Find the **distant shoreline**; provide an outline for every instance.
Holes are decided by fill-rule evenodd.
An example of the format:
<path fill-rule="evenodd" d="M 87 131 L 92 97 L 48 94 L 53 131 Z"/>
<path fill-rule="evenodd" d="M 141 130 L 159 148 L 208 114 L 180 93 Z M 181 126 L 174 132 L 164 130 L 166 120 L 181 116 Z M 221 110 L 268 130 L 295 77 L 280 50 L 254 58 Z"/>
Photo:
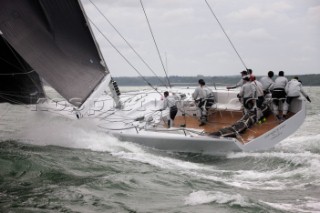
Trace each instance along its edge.
<path fill-rule="evenodd" d="M 169 76 L 170 84 L 177 86 L 192 86 L 197 85 L 197 81 L 201 78 L 205 80 L 208 85 L 214 85 L 218 86 L 231 85 L 236 83 L 240 80 L 240 76 L 205 76 L 199 75 L 197 76 Z M 304 86 L 320 86 L 320 74 L 308 74 L 304 75 L 290 75 L 286 76 L 290 81 L 294 76 L 298 76 Z M 117 81 L 119 86 L 144 86 L 148 84 L 141 78 L 139 77 L 113 77 L 115 81 Z M 157 77 L 146 76 L 145 79 L 153 85 L 158 86 L 164 85 L 160 82 L 167 82 L 164 77 L 159 77 L 160 81 Z M 263 76 L 255 76 L 258 80 Z"/>

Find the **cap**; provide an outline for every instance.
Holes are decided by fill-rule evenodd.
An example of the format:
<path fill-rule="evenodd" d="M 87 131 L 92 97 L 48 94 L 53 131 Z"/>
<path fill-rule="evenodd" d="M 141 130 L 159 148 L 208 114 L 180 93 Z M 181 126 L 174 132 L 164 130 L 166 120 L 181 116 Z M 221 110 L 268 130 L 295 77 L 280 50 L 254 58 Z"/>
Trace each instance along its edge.
<path fill-rule="evenodd" d="M 203 79 L 199 79 L 198 83 L 201 85 L 205 85 L 205 81 Z"/>
<path fill-rule="evenodd" d="M 240 72 L 241 74 L 246 75 L 247 75 L 247 71 L 244 70 Z"/>

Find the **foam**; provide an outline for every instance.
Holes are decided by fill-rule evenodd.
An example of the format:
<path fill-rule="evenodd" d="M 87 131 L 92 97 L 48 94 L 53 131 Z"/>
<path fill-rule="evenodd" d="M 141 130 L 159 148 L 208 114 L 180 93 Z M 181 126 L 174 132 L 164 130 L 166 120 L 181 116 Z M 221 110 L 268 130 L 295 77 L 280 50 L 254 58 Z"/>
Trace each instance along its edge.
<path fill-rule="evenodd" d="M 18 136 L 20 140 L 29 144 L 38 145 L 43 146 L 52 145 L 71 148 L 88 149 L 93 151 L 110 152 L 114 152 L 126 150 L 127 151 L 138 152 L 142 150 L 141 148 L 130 143 L 120 143 L 116 138 L 101 132 L 95 130 L 95 125 L 89 121 L 85 120 L 75 120 L 77 121 L 60 119 L 55 118 L 55 120 L 49 121 L 45 119 L 37 122 L 33 122 L 29 127 L 24 129 Z"/>
<path fill-rule="evenodd" d="M 200 165 L 193 163 L 175 159 L 167 157 L 155 156 L 157 155 L 150 154 L 146 152 L 137 153 L 119 152 L 117 153 L 112 153 L 112 155 L 120 157 L 125 159 L 138 161 L 143 163 L 147 163 L 151 165 L 165 169 L 169 169 L 174 170 L 178 169 L 183 170 L 209 170 L 204 167 Z"/>
<path fill-rule="evenodd" d="M 193 175 L 198 177 L 199 178 L 213 181 L 218 182 L 220 182 L 228 186 L 249 190 L 255 189 L 264 190 L 281 190 L 286 189 L 286 184 L 281 181 L 276 180 L 264 181 L 257 179 L 256 180 L 236 179 L 237 178 L 235 174 L 240 172 L 236 171 L 229 171 L 229 173 L 233 173 L 233 175 L 230 175 L 230 174 L 226 177 L 220 177 L 214 174 L 211 174 L 193 173 Z"/>
<path fill-rule="evenodd" d="M 266 164 L 264 163 L 268 161 L 270 163 L 275 160 L 280 159 L 284 160 L 285 162 L 281 164 L 277 163 L 282 169 L 281 171 L 283 172 L 283 170 L 293 166 L 297 167 L 304 166 L 302 167 L 307 168 L 311 171 L 320 169 L 320 156 L 319 154 L 315 154 L 308 151 L 304 151 L 306 152 L 298 153 L 276 152 L 253 153 L 232 153 L 227 156 L 227 158 L 231 159 L 244 158 L 249 158 L 247 157 L 253 158 L 256 162 L 257 163 L 261 163 Z"/>
<path fill-rule="evenodd" d="M 50 121 L 45 119 L 38 121 L 33 121 L 31 125 L 18 135 L 19 140 L 29 144 L 44 146 L 52 145 L 71 148 L 84 149 L 101 152 L 108 152 L 113 156 L 129 160 L 132 160 L 152 165 L 160 168 L 183 171 L 194 170 L 201 170 L 211 171 L 213 166 L 207 167 L 202 165 L 168 157 L 165 157 L 153 154 L 145 150 L 149 149 L 129 142 L 123 142 L 114 137 L 103 132 L 97 131 L 95 124 L 89 120 L 78 120 L 60 119 L 56 118 Z"/>
<path fill-rule="evenodd" d="M 116 138 L 96 130 L 95 124 L 85 120 L 79 120 L 75 121 L 57 118 L 50 121 L 43 119 L 40 121 L 35 121 L 20 134 L 21 139 L 30 144 L 46 146 L 51 145 L 81 149 L 86 149 L 101 152 L 107 152 L 116 157 L 148 164 L 157 167 L 170 170 L 203 179 L 207 179 L 219 182 L 235 187 L 247 189 L 276 190 L 285 189 L 287 182 L 293 181 L 288 178 L 296 175 L 300 175 L 305 178 L 308 176 L 316 176 L 315 180 L 319 179 L 319 155 L 306 152 L 302 153 L 285 153 L 281 152 L 261 153 L 234 153 L 227 156 L 230 159 L 234 158 L 253 157 L 264 161 L 264 158 L 274 159 L 279 157 L 285 159 L 291 163 L 306 165 L 290 172 L 285 166 L 269 171 L 241 170 L 234 171 L 230 170 L 219 170 L 214 166 L 195 163 L 154 154 L 150 152 L 147 148 L 128 142 L 121 142 Z M 304 187 L 303 182 L 298 187 Z M 228 176 L 224 175 L 227 171 Z M 316 185 L 320 183 L 315 182 Z"/>
<path fill-rule="evenodd" d="M 320 134 L 303 136 L 305 133 L 296 135 L 285 140 L 271 152 L 255 153 L 232 153 L 227 155 L 227 159 L 251 158 L 265 166 L 269 160 L 269 165 L 273 166 L 272 161 L 279 158 L 286 161 L 275 168 L 267 168 L 263 171 L 253 170 L 225 170 L 217 169 L 215 166 L 189 162 L 152 153 L 147 148 L 128 142 L 121 142 L 116 138 L 99 131 L 98 132 L 96 126 L 93 122 L 86 120 L 71 120 L 55 116 L 48 115 L 47 117 L 39 116 L 28 116 L 28 127 L 24 127 L 23 131 L 15 135 L 19 140 L 31 144 L 44 146 L 51 145 L 73 148 L 86 149 L 101 152 L 107 152 L 116 157 L 148 164 L 157 167 L 170 170 L 202 179 L 210 180 L 218 182 L 234 187 L 246 189 L 273 190 L 278 190 L 290 188 L 304 188 L 306 183 L 320 185 L 320 175 L 318 171 L 320 170 L 320 155 L 309 151 L 313 147 L 319 146 L 319 139 Z M 295 180 L 294 176 L 300 177 Z M 24 112 L 19 112 L 23 116 Z M 19 128 L 23 124 L 18 124 Z M 297 167 L 292 168 L 292 164 Z M 14 120 L 14 125 L 17 125 Z"/>
<path fill-rule="evenodd" d="M 320 172 L 319 174 L 320 166 L 320 155 L 306 151 L 301 153 L 270 152 L 258 153 L 234 153 L 227 156 L 229 159 L 246 158 L 253 158 L 257 165 L 258 164 L 264 165 L 268 164 L 269 166 L 262 171 L 256 170 L 239 170 L 232 178 L 239 181 L 251 182 L 253 184 L 249 187 L 258 186 L 271 187 L 275 189 L 284 189 L 288 187 L 295 188 L 304 188 L 305 184 L 309 184 L 320 185 Z M 284 160 L 284 162 L 280 163 L 278 161 L 279 158 Z"/>
<path fill-rule="evenodd" d="M 284 170 L 287 166 L 288 167 L 293 165 L 297 167 L 299 166 L 303 166 L 306 168 L 310 169 L 310 171 L 315 170 L 319 170 L 320 168 L 320 155 L 316 153 L 311 153 L 310 151 L 298 152 L 297 153 L 287 152 L 279 151 L 281 152 L 274 152 L 252 153 L 231 153 L 226 157 L 230 159 L 244 158 L 251 157 L 249 158 L 254 158 L 257 163 L 260 162 L 272 161 L 276 159 L 282 159 L 287 162 L 286 163 L 285 165 L 281 165 Z"/>
<path fill-rule="evenodd" d="M 298 153 L 276 152 L 253 153 L 232 153 L 227 156 L 227 158 L 231 159 L 244 158 L 251 157 L 249 158 L 254 158 L 257 163 L 260 162 L 272 161 L 275 159 L 282 159 L 286 161 L 286 165 L 305 166 L 305 167 L 314 168 L 320 169 L 320 155 L 318 154 L 312 153 L 308 151 L 304 151 L 306 152 Z"/>
<path fill-rule="evenodd" d="M 209 173 L 194 171 L 189 171 L 189 175 L 190 174 L 199 178 L 223 183 L 224 184 L 230 186 L 248 190 L 254 189 L 265 190 L 284 190 L 289 188 L 292 189 L 305 189 L 306 185 L 312 184 L 320 186 L 320 182 L 319 179 L 320 175 L 318 171 L 319 163 L 317 159 L 310 167 L 305 167 L 301 166 L 296 168 L 292 168 L 289 163 L 281 167 L 277 167 L 274 169 L 268 169 L 263 171 L 255 170 L 228 170 L 228 171 L 212 169 Z M 228 175 L 223 174 L 228 172 Z M 318 166 L 311 166 L 316 165 Z"/>
<path fill-rule="evenodd" d="M 280 150 L 290 152 L 297 152 L 310 151 L 320 153 L 320 142 L 319 137 L 320 139 L 320 134 L 310 135 L 310 132 L 307 132 L 308 135 L 304 135 L 304 133 L 297 133 L 297 135 L 293 137 L 288 138 L 284 140 L 274 148 L 276 148 L 276 150 Z"/>
<path fill-rule="evenodd" d="M 253 204 L 249 202 L 249 200 L 245 197 L 239 194 L 229 194 L 220 192 L 212 191 L 205 191 L 199 190 L 201 191 L 196 191 L 189 194 L 189 196 L 185 198 L 185 204 L 195 206 L 193 205 L 198 205 L 210 203 L 227 204 L 231 206 L 237 205 L 243 207 L 248 207 L 253 206 Z"/>
<path fill-rule="evenodd" d="M 297 212 L 303 212 L 314 213 L 318 213 L 320 210 L 320 201 L 313 198 L 310 199 L 306 201 L 302 201 L 304 202 L 300 204 L 279 203 L 276 203 L 268 202 L 260 200 L 259 202 L 266 205 L 276 209 L 284 211 Z"/>

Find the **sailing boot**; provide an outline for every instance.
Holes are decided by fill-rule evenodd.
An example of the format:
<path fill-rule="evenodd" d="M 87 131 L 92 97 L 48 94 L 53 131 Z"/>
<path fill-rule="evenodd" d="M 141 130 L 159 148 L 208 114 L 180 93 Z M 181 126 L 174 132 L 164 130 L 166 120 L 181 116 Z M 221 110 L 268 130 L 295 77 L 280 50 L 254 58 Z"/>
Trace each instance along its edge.
<path fill-rule="evenodd" d="M 201 123 L 200 122 L 199 126 L 203 126 L 206 125 L 207 119 L 205 115 L 201 115 L 200 119 Z"/>
<path fill-rule="evenodd" d="M 174 127 L 174 122 L 171 118 L 170 120 L 170 128 L 173 127 Z"/>

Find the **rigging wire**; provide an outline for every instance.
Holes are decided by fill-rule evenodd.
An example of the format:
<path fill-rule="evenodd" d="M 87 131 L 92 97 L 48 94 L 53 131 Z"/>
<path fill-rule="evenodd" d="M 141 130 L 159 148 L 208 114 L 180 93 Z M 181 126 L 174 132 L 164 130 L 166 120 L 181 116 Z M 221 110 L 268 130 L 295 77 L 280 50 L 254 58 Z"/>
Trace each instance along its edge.
<path fill-rule="evenodd" d="M 155 72 L 149 65 L 141 56 L 132 46 L 122 35 L 119 31 L 111 22 L 101 11 L 97 6 L 96 4 L 91 1 L 93 0 L 89 0 L 93 5 L 96 9 L 104 18 L 117 33 L 126 43 L 131 49 L 140 59 L 148 68 L 157 78 L 161 84 L 162 85 L 164 85 L 167 89 L 167 84 L 160 79 L 160 78 Z"/>
<path fill-rule="evenodd" d="M 20 72 L 24 72 L 25 71 L 19 68 L 21 67 L 19 67 L 5 59 L 5 58 L 0 57 L 0 61 L 1 60 L 6 63 L 13 67 L 17 68 L 15 69 L 22 71 Z M 24 74 L 22 73 L 16 73 L 19 74 Z"/>
<path fill-rule="evenodd" d="M 134 67 L 132 63 L 118 50 L 115 46 L 106 36 L 98 27 L 88 16 L 89 23 L 90 22 L 98 31 L 106 40 L 118 53 L 131 67 L 135 70 L 140 77 L 144 80 L 147 85 L 148 85 L 153 89 L 160 94 L 162 94 L 155 88 L 154 88 L 152 84 L 140 73 L 136 67 Z"/>
<path fill-rule="evenodd" d="M 35 70 L 30 70 L 32 71 L 21 73 L 0 73 L 0 76 L 10 76 L 21 75 L 25 75 L 35 72 Z"/>
<path fill-rule="evenodd" d="M 26 108 L 31 108 L 29 107 L 22 102 L 14 99 L 12 99 L 6 96 L 6 94 L 2 95 L 1 93 L 0 96 L 0 97 L 5 100 L 9 101 L 9 103 L 11 103 L 24 106 Z"/>
<path fill-rule="evenodd" d="M 144 7 L 143 4 L 142 0 L 140 0 L 140 3 L 143 10 L 144 14 L 146 18 L 147 23 L 149 28 L 149 30 L 152 36 L 154 43 L 156 47 L 159 58 L 163 68 L 165 74 L 168 82 L 169 87 L 171 88 L 171 86 L 169 78 L 167 74 L 167 72 L 165 68 L 164 63 L 161 56 L 159 49 L 154 36 L 150 23 L 148 18 Z"/>
<path fill-rule="evenodd" d="M 246 69 L 248 69 L 242 58 L 238 52 L 230 38 L 226 32 L 218 18 L 215 14 L 212 8 L 208 2 L 206 1 L 208 0 L 205 0 L 206 3 L 209 9 L 214 17 L 218 23 L 220 27 L 230 43 L 232 47 L 238 56 L 241 62 L 245 68 Z"/>
<path fill-rule="evenodd" d="M 17 75 L 17 74 L 21 75 L 22 74 L 26 74 L 33 83 L 37 89 L 38 91 L 38 92 L 42 93 L 42 91 L 45 96 L 43 89 L 42 90 L 42 86 L 43 85 L 39 86 L 34 78 L 30 75 L 27 75 L 29 74 L 35 71 L 36 70 L 32 70 L 34 69 L 28 71 L 27 67 L 25 65 L 18 56 L 14 50 L 9 43 L 9 42 L 4 39 L 3 40 L 4 42 L 10 50 L 11 52 L 14 56 L 20 65 L 23 70 L 24 71 L 26 72 L 19 74 L 20 73 L 12 73 Z M 8 74 L 1 74 L 3 76 Z M 19 70 L 21 70 L 20 68 Z"/>
<path fill-rule="evenodd" d="M 20 59 L 16 54 L 10 45 L 5 39 L 4 41 L 5 43 L 12 53 L 20 65 L 23 70 L 20 69 L 18 70 L 25 71 L 24 73 L 20 73 L 23 74 L 28 73 L 29 72 L 25 66 L 26 65 L 22 63 Z M 31 77 L 30 79 L 35 83 L 33 79 Z M 31 70 L 32 72 L 35 70 Z M 5 73 L 4 75 L 6 75 Z"/>

